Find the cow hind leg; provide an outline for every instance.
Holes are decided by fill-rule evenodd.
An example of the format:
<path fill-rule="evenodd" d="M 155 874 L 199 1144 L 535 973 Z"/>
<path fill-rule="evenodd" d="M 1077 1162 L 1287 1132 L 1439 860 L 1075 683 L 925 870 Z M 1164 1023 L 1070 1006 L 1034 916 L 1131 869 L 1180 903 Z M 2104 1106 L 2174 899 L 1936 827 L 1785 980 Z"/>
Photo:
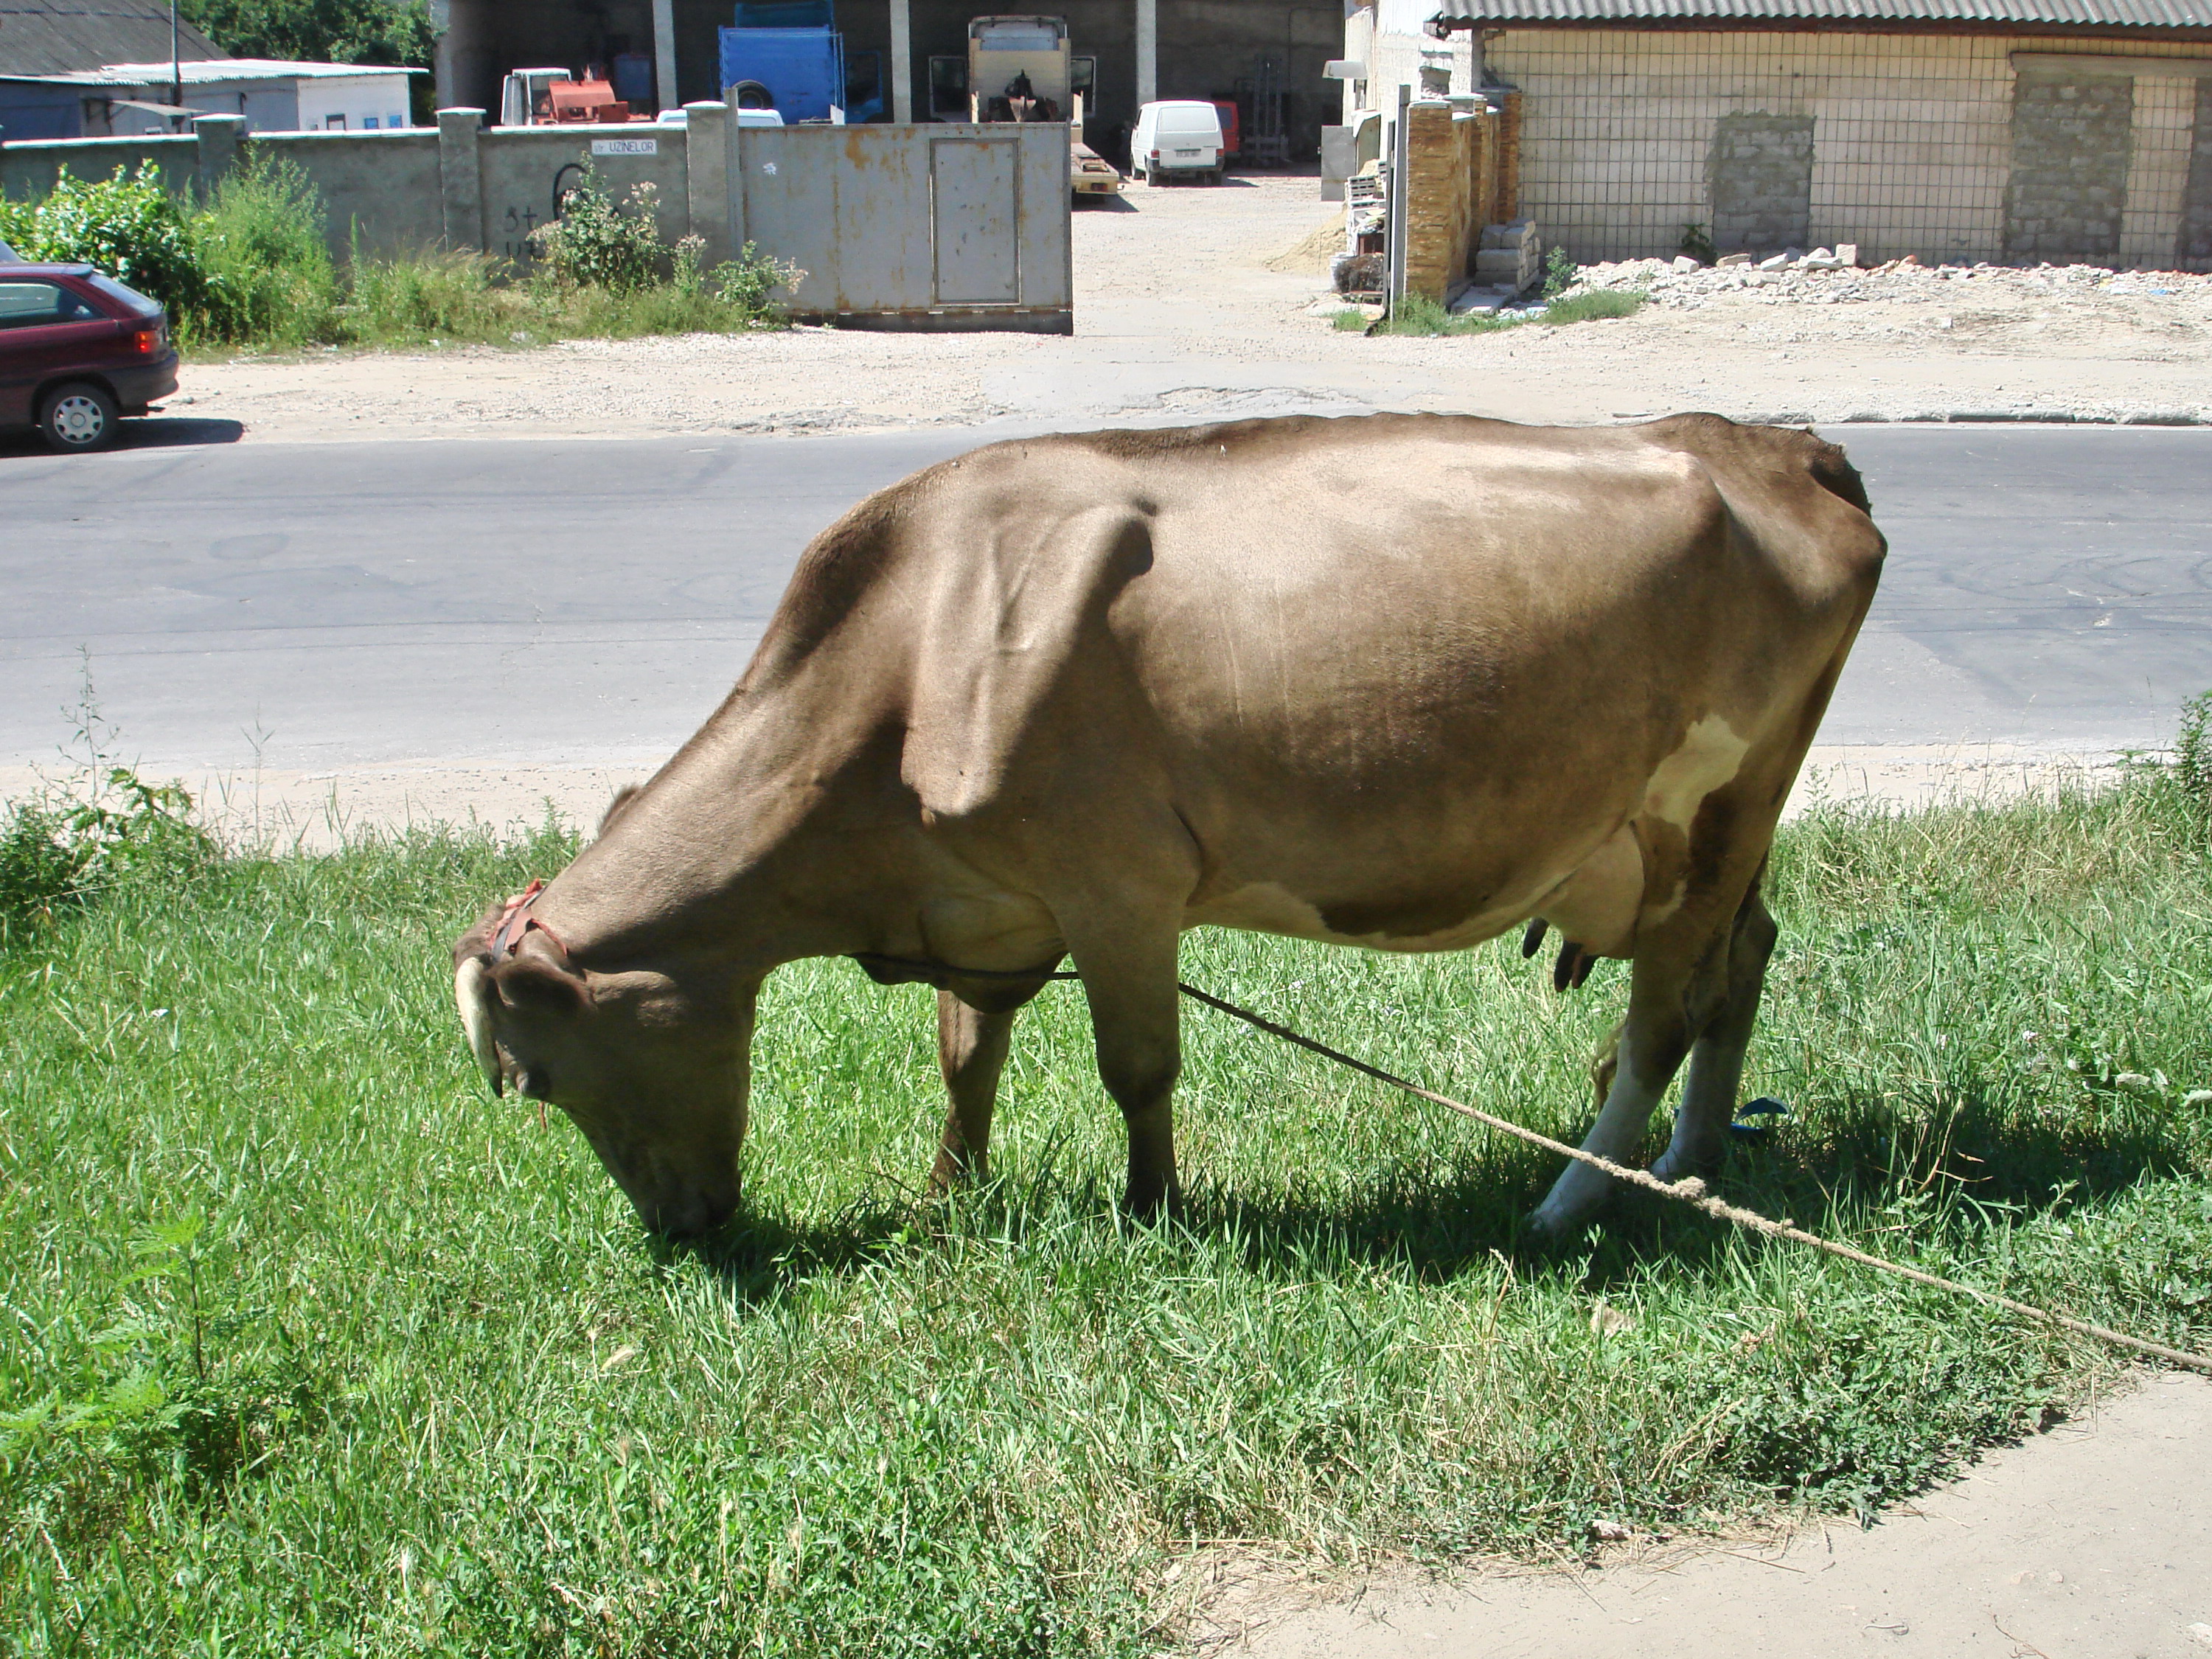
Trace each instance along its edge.
<path fill-rule="evenodd" d="M 1597 1119 L 1583 1144 L 1584 1150 L 1618 1164 L 1629 1164 L 1640 1148 L 1652 1114 L 1668 1087 L 1689 1047 L 1690 1030 L 1684 997 L 1688 975 L 1677 960 L 1664 956 L 1638 957 L 1634 964 L 1628 1012 L 1607 1054 L 1601 1052 L 1595 1073 L 1605 1095 Z M 1583 1224 L 1608 1198 L 1613 1184 L 1610 1177 L 1586 1164 L 1572 1161 L 1555 1182 L 1550 1194 L 1530 1218 L 1530 1227 L 1539 1234 L 1563 1237 Z"/>
<path fill-rule="evenodd" d="M 973 1182 L 987 1174 L 989 1140 L 999 1083 L 1008 1054 L 1015 1012 L 983 1012 L 969 1006 L 948 990 L 938 991 L 939 1057 L 950 1101 L 943 1139 L 932 1176 L 932 1190 L 941 1193 Z"/>
<path fill-rule="evenodd" d="M 1692 1051 L 1671 1145 L 1654 1167 L 1654 1174 L 1669 1181 L 1710 1171 L 1720 1160 L 1735 1109 L 1748 1045 L 1759 1006 L 1766 968 L 1778 937 L 1776 926 L 1755 883 L 1740 907 L 1728 943 L 1723 1000 L 1701 1029 Z"/>

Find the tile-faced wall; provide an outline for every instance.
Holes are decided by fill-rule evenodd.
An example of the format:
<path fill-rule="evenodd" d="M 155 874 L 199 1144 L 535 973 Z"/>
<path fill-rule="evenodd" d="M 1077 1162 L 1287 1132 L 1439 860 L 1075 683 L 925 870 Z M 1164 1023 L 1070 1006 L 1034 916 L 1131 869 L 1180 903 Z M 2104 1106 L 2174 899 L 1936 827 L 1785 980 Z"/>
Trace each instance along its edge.
<path fill-rule="evenodd" d="M 2041 70 L 2022 81 L 2009 58 L 2014 51 L 2205 58 L 2212 44 L 2106 42 L 2032 36 L 1510 28 L 1486 41 L 1488 75 L 1524 93 L 1521 212 L 1536 218 L 1547 240 L 1581 260 L 1673 255 L 1691 224 L 1717 236 L 1739 224 L 1746 246 L 1778 233 L 1765 228 L 1798 187 L 1803 132 L 1811 133 L 1802 246 L 1855 242 L 1874 259 L 1913 252 L 1924 259 L 2085 258 L 2171 268 L 2181 256 L 2186 216 L 2197 244 L 2212 242 L 2212 160 L 2206 159 L 2199 82 L 2180 75 L 2068 78 Z M 2015 94 L 2033 86 L 2016 125 Z"/>

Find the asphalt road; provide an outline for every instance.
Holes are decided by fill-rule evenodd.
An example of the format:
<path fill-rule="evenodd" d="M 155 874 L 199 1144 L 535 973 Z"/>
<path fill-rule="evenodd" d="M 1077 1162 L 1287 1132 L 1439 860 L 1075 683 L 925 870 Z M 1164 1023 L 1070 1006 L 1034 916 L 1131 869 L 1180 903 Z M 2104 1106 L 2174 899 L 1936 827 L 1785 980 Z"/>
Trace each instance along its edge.
<path fill-rule="evenodd" d="M 147 444 L 106 456 L 60 459 L 18 449 L 0 453 L 0 766 L 52 761 L 88 663 L 100 714 L 122 732 L 116 750 L 158 769 L 263 765 L 300 769 L 436 760 L 635 764 L 653 762 L 696 727 L 738 674 L 808 537 L 866 491 L 980 441 L 969 429 L 823 439 L 727 438 L 347 444 Z M 2134 747 L 2170 737 L 2178 704 L 2212 683 L 2212 434 L 2190 430 L 1853 428 L 1839 433 L 1864 471 L 1893 550 L 1875 609 L 1821 741 L 1892 744 L 2009 742 L 2054 748 Z"/>

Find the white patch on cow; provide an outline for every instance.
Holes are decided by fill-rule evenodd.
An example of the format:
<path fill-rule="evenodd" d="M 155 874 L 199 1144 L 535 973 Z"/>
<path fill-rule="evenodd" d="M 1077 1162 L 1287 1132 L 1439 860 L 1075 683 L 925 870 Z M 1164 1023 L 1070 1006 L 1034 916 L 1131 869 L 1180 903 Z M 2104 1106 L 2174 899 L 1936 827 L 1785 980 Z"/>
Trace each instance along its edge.
<path fill-rule="evenodd" d="M 1659 818 L 1686 832 L 1705 798 L 1735 776 L 1750 745 L 1721 716 L 1711 714 L 1692 725 L 1681 744 L 1660 764 L 1646 786 L 1643 817 Z"/>
<path fill-rule="evenodd" d="M 1735 777 L 1750 745 L 1720 715 L 1705 715 L 1691 727 L 1681 744 L 1659 765 L 1647 785 L 1642 817 L 1665 822 L 1687 836 L 1705 798 Z M 1687 895 L 1686 876 L 1678 878 L 1665 900 L 1647 904 L 1638 921 L 1640 929 L 1664 924 L 1679 908 Z"/>
<path fill-rule="evenodd" d="M 1210 925 L 1325 941 L 1336 939 L 1316 906 L 1275 882 L 1251 883 L 1186 910 L 1185 926 Z"/>
<path fill-rule="evenodd" d="M 500 1093 L 501 1079 L 495 1037 L 491 1003 L 495 993 L 489 972 L 482 962 L 471 957 L 459 966 L 455 977 L 456 1002 L 471 1052 L 494 1094 Z"/>

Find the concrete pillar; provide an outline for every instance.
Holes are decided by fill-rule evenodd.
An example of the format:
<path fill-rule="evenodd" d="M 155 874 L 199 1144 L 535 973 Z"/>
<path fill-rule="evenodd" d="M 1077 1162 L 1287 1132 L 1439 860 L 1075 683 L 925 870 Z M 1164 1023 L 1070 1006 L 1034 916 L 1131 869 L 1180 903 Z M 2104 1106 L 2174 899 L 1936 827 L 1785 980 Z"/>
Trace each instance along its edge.
<path fill-rule="evenodd" d="M 656 68 L 656 94 L 658 112 L 678 108 L 679 102 L 673 0 L 653 0 L 652 15 Z"/>
<path fill-rule="evenodd" d="M 431 0 L 431 23 L 436 40 L 434 63 L 435 103 L 438 109 L 497 104 L 503 67 L 494 63 L 485 9 L 489 0 Z"/>
<path fill-rule="evenodd" d="M 894 123 L 906 124 L 913 121 L 913 79 L 909 0 L 889 0 L 890 50 L 890 117 Z"/>
<path fill-rule="evenodd" d="M 734 257 L 736 250 L 732 236 L 729 177 L 729 107 L 722 101 L 700 101 L 684 106 L 689 114 L 684 133 L 690 231 L 703 239 L 702 265 L 708 270 Z"/>
<path fill-rule="evenodd" d="M 484 111 L 472 108 L 439 109 L 440 169 L 444 240 L 447 249 L 474 252 L 484 247 L 482 179 L 478 147 Z"/>
<path fill-rule="evenodd" d="M 1139 106 L 1158 100 L 1158 0 L 1136 0 L 1136 97 Z"/>
<path fill-rule="evenodd" d="M 218 183 L 230 172 L 237 160 L 240 141 L 246 125 L 245 117 L 238 115 L 204 115 L 194 118 L 192 124 L 198 146 L 195 183 L 200 200 L 207 200 Z"/>

